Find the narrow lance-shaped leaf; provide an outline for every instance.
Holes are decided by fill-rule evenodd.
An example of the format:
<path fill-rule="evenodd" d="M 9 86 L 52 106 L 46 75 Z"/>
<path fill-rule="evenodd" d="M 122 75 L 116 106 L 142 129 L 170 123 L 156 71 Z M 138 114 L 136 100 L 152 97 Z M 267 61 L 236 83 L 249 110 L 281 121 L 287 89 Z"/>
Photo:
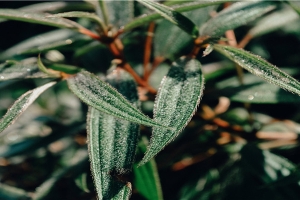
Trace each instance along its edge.
<path fill-rule="evenodd" d="M 134 175 L 134 184 L 136 187 L 139 193 L 147 199 L 156 200 L 162 200 L 163 198 L 162 190 L 161 186 L 158 172 L 155 160 L 151 158 L 150 162 L 149 162 L 144 165 L 139 167 L 138 168 L 136 163 L 133 169 Z M 142 137 L 139 143 L 138 148 L 138 154 L 141 154 L 141 157 L 146 151 L 146 147 L 147 149 L 148 142 L 146 137 Z"/>
<path fill-rule="evenodd" d="M 300 83 L 295 79 L 286 73 L 275 66 L 269 63 L 260 57 L 252 54 L 244 50 L 237 48 L 228 46 L 218 45 L 214 45 L 214 47 L 217 51 L 221 53 L 242 67 L 255 75 L 264 79 L 269 83 L 277 85 L 282 88 L 293 93 L 300 95 Z"/>
<path fill-rule="evenodd" d="M 252 37 L 257 37 L 261 35 L 266 34 L 282 27 L 298 19 L 299 19 L 299 15 L 293 10 L 290 8 L 286 8 L 286 9 L 275 12 L 263 18 L 259 21 L 257 23 L 249 32 L 248 34 Z"/>
<path fill-rule="evenodd" d="M 160 151 L 180 133 L 190 120 L 196 110 L 201 98 L 204 87 L 204 78 L 201 69 L 201 63 L 195 59 L 184 57 L 182 57 L 174 63 L 165 78 L 163 79 L 155 101 L 154 110 L 154 120 L 158 121 L 167 126 L 172 127 L 176 130 L 169 130 L 158 128 L 154 128 L 148 149 L 141 163 L 142 164 L 148 161 Z"/>
<path fill-rule="evenodd" d="M 99 199 L 128 199 L 131 193 L 131 187 L 129 182 L 120 182 L 117 178 L 129 172 L 132 168 L 136 150 L 137 143 L 137 139 L 139 132 L 139 125 L 128 121 L 122 120 L 110 115 L 102 113 L 94 108 L 90 107 L 88 117 L 87 123 L 89 155 L 91 163 L 91 167 L 94 180 Z M 135 82 L 128 73 L 121 69 L 116 69 L 107 76 L 107 81 L 113 86 L 136 107 L 138 107 L 139 101 Z"/>
<path fill-rule="evenodd" d="M 52 18 L 59 17 L 72 17 L 85 18 L 90 19 L 98 23 L 102 28 L 106 26 L 104 24 L 103 22 L 96 14 L 92 13 L 76 11 L 73 11 L 71 12 L 60 13 L 51 15 L 47 16 L 49 17 L 54 17 Z"/>
<path fill-rule="evenodd" d="M 67 80 L 69 87 L 73 93 L 77 96 L 84 102 L 90 106 L 94 108 L 107 114 L 112 115 L 119 118 L 137 123 L 143 124 L 147 126 L 151 126 L 164 127 L 164 126 L 143 114 L 140 110 L 135 107 L 127 100 L 115 89 L 108 84 L 101 80 L 96 76 L 86 71 L 84 71 L 79 73 L 75 76 Z"/>
<path fill-rule="evenodd" d="M 221 1 L 217 1 L 209 2 L 208 1 L 202 2 L 186 2 L 179 4 L 181 5 L 169 6 L 173 9 L 178 12 L 184 12 L 193 10 L 201 8 L 219 4 L 224 3 L 224 0 L 219 0 Z M 150 13 L 152 14 L 143 15 L 133 20 L 124 26 L 124 31 L 127 31 L 131 29 L 148 23 L 155 20 L 163 18 L 162 15 L 161 15 L 157 13 Z"/>
<path fill-rule="evenodd" d="M 29 58 L 31 59 L 27 59 L 20 62 L 12 60 L 9 60 L 2 64 L 0 64 L 0 82 L 9 80 L 14 79 L 34 78 L 48 78 L 50 77 L 46 74 L 39 71 L 36 61 L 36 58 Z"/>
<path fill-rule="evenodd" d="M 266 13 L 275 8 L 274 2 L 270 1 L 257 1 L 253 2 L 238 2 L 225 9 L 219 13 L 200 28 L 200 35 L 205 36 L 215 37 L 219 37 L 223 34 L 228 30 L 234 29 L 251 21 L 261 16 Z"/>
<path fill-rule="evenodd" d="M 34 23 L 63 28 L 73 29 L 78 31 L 83 28 L 81 25 L 73 21 L 64 18 L 58 17 L 52 18 L 54 17 L 49 17 L 48 18 L 49 14 L 45 14 L 29 12 L 11 9 L 0 9 L 0 18 L 3 18 L 13 20 L 28 22 L 30 23 Z"/>
<path fill-rule="evenodd" d="M 158 2 L 143 0 L 136 0 L 139 2 L 158 13 L 166 19 L 173 23 L 189 34 L 193 37 L 196 38 L 198 35 L 199 34 L 198 29 L 194 23 L 186 17 L 178 12 L 169 7 L 162 4 L 156 3 Z"/>
<path fill-rule="evenodd" d="M 9 109 L 7 112 L 0 121 L 0 133 L 4 130 L 18 118 L 34 101 L 37 97 L 47 89 L 52 86 L 57 82 L 54 81 L 49 83 L 48 83 L 33 90 L 31 90 L 22 95 Z"/>

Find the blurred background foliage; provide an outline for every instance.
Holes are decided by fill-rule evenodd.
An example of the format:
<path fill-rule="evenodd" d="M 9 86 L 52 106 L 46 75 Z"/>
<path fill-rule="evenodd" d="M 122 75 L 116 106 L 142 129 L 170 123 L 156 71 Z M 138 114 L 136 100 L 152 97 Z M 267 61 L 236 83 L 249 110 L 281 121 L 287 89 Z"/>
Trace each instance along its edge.
<path fill-rule="evenodd" d="M 299 97 L 263 81 L 252 74 L 245 73 L 243 86 L 238 83 L 234 64 L 217 53 L 213 52 L 208 56 L 202 58 L 200 53 L 197 57 L 203 65 L 203 69 L 206 79 L 205 92 L 198 110 L 185 130 L 155 158 L 161 183 L 164 199 L 195 199 L 199 200 L 218 199 L 226 200 L 251 199 L 300 199 L 299 145 L 300 121 Z M 31 199 L 34 195 L 35 199 L 53 199 L 76 200 L 97 199 L 91 176 L 87 155 L 85 121 L 87 110 L 87 106 L 79 101 L 68 89 L 65 82 L 61 82 L 43 93 L 16 122 L 0 136 L 0 199 Z M 57 63 L 78 66 L 101 76 L 105 76 L 113 57 L 107 47 L 88 37 L 68 30 L 28 23 L 13 21 L 2 21 L 0 25 L 0 58 L 2 64 L 7 60 L 35 59 L 40 51 L 48 67 Z M 245 49 L 263 57 L 273 64 L 299 79 L 300 75 L 300 24 L 298 19 L 267 34 L 252 39 Z M 153 87 L 157 89 L 162 78 L 167 72 L 172 61 L 180 56 L 190 52 L 192 41 L 187 34 L 165 20 L 158 20 L 156 25 L 152 57 L 164 56 L 167 60 L 160 64 L 152 74 L 149 81 Z M 125 49 L 125 57 L 138 73 L 142 74 L 143 51 L 148 26 L 141 26 L 121 36 Z M 0 116 L 4 115 L 9 106 L 23 93 L 44 83 L 45 79 L 17 79 L 0 82 Z M 152 173 L 146 170 L 146 175 L 131 174 L 129 180 L 134 180 L 132 199 L 158 199 L 140 184 Z M 213 12 L 221 10 L 222 6 L 209 7 L 183 13 L 199 26 L 208 20 Z M 67 1 L 68 6 L 47 11 L 54 13 L 73 10 L 94 11 L 88 3 Z M 17 8 L 45 2 L 11 1 L 0 1 L 1 8 Z M 255 26 L 257 20 L 235 30 L 237 41 L 241 40 L 251 27 Z M 142 100 L 142 111 L 151 116 L 153 108 L 153 96 Z M 86 19 L 78 19 L 77 22 L 92 30 L 95 25 Z M 141 135 L 149 138 L 152 130 L 148 127 L 141 126 Z M 135 3 L 135 16 L 148 11 Z M 139 149 L 137 156 L 137 163 L 143 151 Z M 280 5 L 274 12 L 283 9 L 287 5 Z"/>

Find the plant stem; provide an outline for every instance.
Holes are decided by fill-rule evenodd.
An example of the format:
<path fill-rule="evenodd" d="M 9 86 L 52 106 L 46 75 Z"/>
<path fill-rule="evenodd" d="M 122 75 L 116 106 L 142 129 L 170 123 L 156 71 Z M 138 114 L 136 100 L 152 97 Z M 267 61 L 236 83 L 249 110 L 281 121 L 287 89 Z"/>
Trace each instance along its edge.
<path fill-rule="evenodd" d="M 149 25 L 146 39 L 145 43 L 144 52 L 144 58 L 143 62 L 144 74 L 143 76 L 145 80 L 147 80 L 146 77 L 148 77 L 149 72 L 148 67 L 150 61 L 152 45 L 153 33 L 154 33 L 155 23 L 153 22 L 152 21 Z"/>
<path fill-rule="evenodd" d="M 109 20 L 106 6 L 104 1 L 100 0 L 98 0 L 99 4 L 102 14 L 105 25 L 108 25 L 109 24 Z"/>

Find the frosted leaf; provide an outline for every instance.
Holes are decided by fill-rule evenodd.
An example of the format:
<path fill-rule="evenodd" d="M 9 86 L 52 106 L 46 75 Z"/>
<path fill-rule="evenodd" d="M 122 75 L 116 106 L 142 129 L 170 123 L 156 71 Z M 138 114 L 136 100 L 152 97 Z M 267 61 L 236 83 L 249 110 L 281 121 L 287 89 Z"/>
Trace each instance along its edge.
<path fill-rule="evenodd" d="M 238 64 L 245 69 L 257 76 L 264 79 L 268 82 L 277 85 L 282 88 L 293 93 L 300 95 L 300 83 L 295 79 L 277 67 L 269 63 L 260 57 L 244 50 L 233 47 L 227 46 L 218 45 L 214 45 L 215 50 L 216 50 L 223 54 L 233 61 Z M 244 62 L 241 61 L 244 60 Z"/>
<path fill-rule="evenodd" d="M 148 149 L 141 163 L 142 164 L 148 161 L 169 143 L 180 133 L 190 120 L 196 110 L 201 98 L 204 87 L 204 80 L 201 69 L 201 64 L 195 59 L 183 57 L 172 64 L 172 66 L 165 78 L 162 80 L 160 89 L 156 98 L 154 107 L 154 120 L 161 122 L 164 126 L 174 127 L 175 130 L 166 130 L 159 128 L 154 128 Z"/>
<path fill-rule="evenodd" d="M 7 112 L 2 118 L 0 121 L 0 133 L 4 130 L 10 125 L 30 106 L 38 96 L 42 93 L 47 89 L 55 84 L 57 82 L 51 82 L 32 90 L 31 90 L 22 95 L 17 101 L 15 101 L 13 105 L 9 108 Z"/>

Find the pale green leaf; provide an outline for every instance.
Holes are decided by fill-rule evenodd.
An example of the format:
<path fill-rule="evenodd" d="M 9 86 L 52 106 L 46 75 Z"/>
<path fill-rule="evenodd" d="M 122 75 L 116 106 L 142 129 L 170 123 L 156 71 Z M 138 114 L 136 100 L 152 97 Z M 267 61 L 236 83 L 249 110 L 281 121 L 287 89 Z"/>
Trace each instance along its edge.
<path fill-rule="evenodd" d="M 225 9 L 220 12 L 214 17 L 204 24 L 200 29 L 200 35 L 204 36 L 217 37 L 221 36 L 228 30 L 234 29 L 242 25 L 244 25 L 270 11 L 276 7 L 272 1 L 247 1 L 243 2 L 238 2 Z"/>
<path fill-rule="evenodd" d="M 77 31 L 83 28 L 81 25 L 73 21 L 63 18 L 58 17 L 52 18 L 54 17 L 50 17 L 49 18 L 50 14 L 46 14 L 29 12 L 11 9 L 0 9 L 0 18 L 5 18 L 5 19 L 21 21 L 40 24 L 62 28 L 72 29 Z"/>
<path fill-rule="evenodd" d="M 215 1 L 211 2 L 205 1 L 207 2 L 198 1 L 200 2 L 185 2 L 178 5 L 172 6 L 170 7 L 173 9 L 178 12 L 184 12 L 193 10 L 197 9 L 214 5 L 217 5 L 222 3 L 225 1 Z M 163 18 L 160 14 L 156 13 L 150 13 L 152 14 L 144 15 L 143 15 L 135 19 L 124 26 L 124 30 L 127 31 L 131 29 L 148 23 L 155 20 Z"/>
<path fill-rule="evenodd" d="M 300 2 L 298 1 L 289 0 L 287 1 L 294 10 L 300 15 Z"/>
<path fill-rule="evenodd" d="M 154 112 L 154 120 L 161 122 L 164 126 L 174 127 L 175 131 L 158 128 L 154 128 L 148 149 L 141 163 L 142 164 L 146 163 L 176 137 L 180 133 L 190 120 L 196 110 L 201 98 L 204 87 L 204 78 L 202 74 L 200 62 L 194 59 L 183 57 L 172 64 L 172 67 L 164 79 L 163 79 L 155 101 Z"/>
<path fill-rule="evenodd" d="M 69 12 L 54 14 L 47 17 L 54 17 L 52 18 L 61 17 L 65 17 L 74 18 L 72 17 L 81 18 L 86 18 L 94 21 L 98 23 L 101 27 L 105 27 L 105 26 L 103 22 L 96 14 L 92 13 L 76 11 L 73 11 Z"/>
<path fill-rule="evenodd" d="M 24 94 L 16 101 L 14 103 L 8 110 L 6 114 L 1 118 L 0 123 L 0 133 L 4 130 L 10 125 L 30 106 L 38 96 L 42 93 L 47 89 L 57 83 L 54 81 L 29 91 Z"/>
<path fill-rule="evenodd" d="M 284 26 L 293 22 L 294 21 L 299 20 L 299 16 L 296 12 L 289 8 L 288 8 L 281 10 L 268 15 L 257 22 L 257 24 L 247 33 L 251 35 L 251 37 L 257 37 L 266 34 L 283 27 Z"/>
<path fill-rule="evenodd" d="M 4 200 L 30 200 L 31 198 L 29 192 L 27 192 L 24 190 L 20 188 L 18 188 L 1 183 L 0 184 L 0 198 Z"/>
<path fill-rule="evenodd" d="M 34 78 L 50 78 L 47 74 L 40 72 L 36 62 L 36 58 L 35 58 L 24 60 L 20 62 L 10 60 L 2 64 L 0 64 L 0 82 L 9 80 L 14 79 Z"/>
<path fill-rule="evenodd" d="M 131 192 L 130 183 L 125 184 L 116 180 L 117 176 L 121 176 L 131 171 L 135 155 L 137 143 L 137 139 L 139 132 L 139 125 L 131 122 L 119 119 L 107 114 L 102 113 L 95 109 L 90 107 L 87 122 L 88 140 L 89 154 L 91 163 L 91 167 L 94 180 L 99 199 L 125 199 L 129 198 Z M 107 81 L 113 86 L 126 98 L 132 103 L 134 107 L 138 107 L 139 103 L 137 94 L 136 83 L 128 73 L 120 69 L 114 71 L 107 76 Z M 129 196 L 124 196 L 125 193 Z"/>
<path fill-rule="evenodd" d="M 141 195 L 145 197 L 146 199 L 157 200 L 162 200 L 163 198 L 162 189 L 160 183 L 159 176 L 155 160 L 151 159 L 149 162 L 144 165 L 139 167 L 135 164 L 133 169 L 134 177 L 134 184 Z M 142 137 L 140 143 L 139 141 L 138 149 L 138 153 L 143 154 L 146 152 L 146 148 L 148 144 L 147 138 L 143 137 Z"/>
<path fill-rule="evenodd" d="M 35 54 L 45 51 L 53 49 L 60 49 L 60 48 L 69 46 L 73 43 L 80 39 L 81 40 L 89 40 L 84 38 L 87 38 L 85 37 L 80 34 L 70 30 L 64 29 L 59 29 L 61 30 L 56 30 L 41 34 L 35 36 L 27 39 L 7 49 L 0 54 L 0 60 L 4 60 L 9 59 L 13 56 L 18 55 L 26 54 L 30 53 Z"/>
<path fill-rule="evenodd" d="M 242 49 L 237 48 L 228 46 L 218 45 L 214 45 L 214 47 L 217 51 L 221 53 L 245 69 L 257 76 L 264 79 L 268 82 L 277 85 L 282 88 L 293 93 L 300 95 L 300 83 L 295 79 L 286 73 L 275 66 L 269 63 L 260 57 L 252 54 Z"/>
<path fill-rule="evenodd" d="M 183 15 L 171 8 L 162 4 L 152 1 L 140 0 L 136 0 L 139 2 L 158 13 L 171 22 L 176 25 L 189 34 L 193 37 L 196 38 L 198 35 L 199 34 L 198 29 L 194 23 Z"/>
<path fill-rule="evenodd" d="M 99 79 L 98 77 L 86 71 L 79 73 L 75 76 L 67 80 L 69 87 L 73 93 L 90 106 L 95 108 L 100 111 L 105 113 L 119 118 L 137 123 L 143 124 L 147 126 L 155 126 L 162 127 L 161 123 L 156 122 L 143 114 L 141 111 L 134 106 L 127 100 L 116 90 L 108 84 Z"/>

